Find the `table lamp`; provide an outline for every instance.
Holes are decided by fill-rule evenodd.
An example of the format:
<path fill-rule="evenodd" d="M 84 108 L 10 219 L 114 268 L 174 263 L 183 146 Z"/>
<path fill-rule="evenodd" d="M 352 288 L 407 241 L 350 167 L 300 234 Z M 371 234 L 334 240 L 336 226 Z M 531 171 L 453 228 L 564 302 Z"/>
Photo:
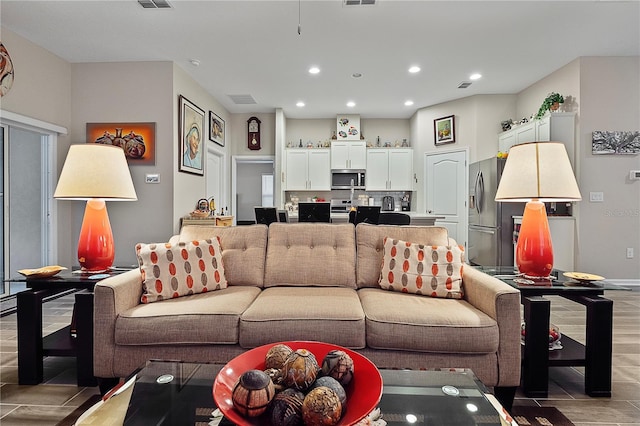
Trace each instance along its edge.
<path fill-rule="evenodd" d="M 520 273 L 529 278 L 548 278 L 553 266 L 553 249 L 544 202 L 556 202 L 579 201 L 581 197 L 564 144 L 560 142 L 538 142 L 515 145 L 510 148 L 508 156 L 496 194 L 495 200 L 502 202 L 526 202 L 516 249 L 516 264 Z"/>
<path fill-rule="evenodd" d="M 56 199 L 87 201 L 78 243 L 78 259 L 82 270 L 89 272 L 107 271 L 112 265 L 115 257 L 114 241 L 105 201 L 135 201 L 137 197 L 123 149 L 115 146 L 91 143 L 71 145 L 68 152 L 54 195 Z"/>

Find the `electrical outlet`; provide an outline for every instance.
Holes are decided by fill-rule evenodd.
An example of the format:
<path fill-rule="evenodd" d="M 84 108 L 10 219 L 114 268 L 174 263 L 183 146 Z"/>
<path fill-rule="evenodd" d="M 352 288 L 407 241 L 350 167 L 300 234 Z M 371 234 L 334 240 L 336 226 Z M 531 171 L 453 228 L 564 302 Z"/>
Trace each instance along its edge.
<path fill-rule="evenodd" d="M 626 250 L 626 255 L 627 259 L 632 259 L 634 256 L 634 251 L 633 247 L 628 247 Z"/>
<path fill-rule="evenodd" d="M 590 192 L 589 197 L 590 195 L 589 201 L 592 202 L 602 202 L 604 201 L 604 197 L 603 192 Z"/>
<path fill-rule="evenodd" d="M 160 175 L 158 174 L 146 174 L 145 177 L 145 183 L 160 183 Z"/>

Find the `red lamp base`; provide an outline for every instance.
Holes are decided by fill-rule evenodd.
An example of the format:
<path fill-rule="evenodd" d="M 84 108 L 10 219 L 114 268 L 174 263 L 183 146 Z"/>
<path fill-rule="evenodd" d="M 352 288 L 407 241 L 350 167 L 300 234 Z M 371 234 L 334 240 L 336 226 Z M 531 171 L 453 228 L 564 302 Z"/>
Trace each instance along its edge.
<path fill-rule="evenodd" d="M 548 278 L 553 268 L 553 253 L 552 242 L 544 203 L 534 200 L 527 203 L 524 212 L 516 249 L 516 264 L 520 273 L 526 277 L 535 278 Z"/>
<path fill-rule="evenodd" d="M 91 199 L 87 201 L 78 244 L 78 259 L 82 269 L 89 272 L 98 272 L 107 270 L 113 265 L 115 254 L 114 240 L 106 207 L 105 201 L 101 199 Z"/>

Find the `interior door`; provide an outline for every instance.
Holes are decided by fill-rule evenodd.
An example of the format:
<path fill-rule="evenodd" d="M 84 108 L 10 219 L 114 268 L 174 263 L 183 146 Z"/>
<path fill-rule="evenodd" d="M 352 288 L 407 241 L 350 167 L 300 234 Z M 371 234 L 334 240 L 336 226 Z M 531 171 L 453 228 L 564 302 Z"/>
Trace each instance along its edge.
<path fill-rule="evenodd" d="M 467 246 L 467 227 L 468 215 L 466 202 L 468 191 L 467 164 L 468 150 L 453 151 L 442 153 L 425 153 L 425 183 L 424 187 L 426 204 L 426 214 L 445 217 L 437 220 L 437 225 L 447 227 L 450 237 L 454 238 L 458 244 Z"/>
<path fill-rule="evenodd" d="M 206 189 L 207 199 L 214 198 L 216 205 L 216 213 L 219 214 L 221 208 L 225 207 L 224 186 L 224 155 L 213 149 L 208 149 L 206 160 Z"/>

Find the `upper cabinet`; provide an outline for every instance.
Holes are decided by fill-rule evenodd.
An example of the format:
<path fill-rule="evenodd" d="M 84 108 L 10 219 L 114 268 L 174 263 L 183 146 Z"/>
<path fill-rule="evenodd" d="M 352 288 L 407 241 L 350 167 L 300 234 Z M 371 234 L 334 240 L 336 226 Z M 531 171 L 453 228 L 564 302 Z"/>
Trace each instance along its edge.
<path fill-rule="evenodd" d="M 330 190 L 331 185 L 330 162 L 330 149 L 286 149 L 286 163 L 285 184 L 286 190 Z"/>
<path fill-rule="evenodd" d="M 331 169 L 365 169 L 366 167 L 367 154 L 366 141 L 339 141 L 331 143 Z"/>
<path fill-rule="evenodd" d="M 527 142 L 548 141 L 564 142 L 571 163 L 574 164 L 575 146 L 575 113 L 565 113 L 555 112 L 546 115 L 540 119 L 533 120 L 528 123 L 521 125 L 507 131 L 503 132 L 498 135 L 498 150 L 502 152 L 507 152 L 511 146 L 518 144 Z"/>
<path fill-rule="evenodd" d="M 386 191 L 390 190 L 405 191 L 409 191 L 413 190 L 413 149 L 409 148 L 384 148 L 380 149 L 372 148 L 367 150 L 366 185 L 366 190 L 371 191 Z"/>

